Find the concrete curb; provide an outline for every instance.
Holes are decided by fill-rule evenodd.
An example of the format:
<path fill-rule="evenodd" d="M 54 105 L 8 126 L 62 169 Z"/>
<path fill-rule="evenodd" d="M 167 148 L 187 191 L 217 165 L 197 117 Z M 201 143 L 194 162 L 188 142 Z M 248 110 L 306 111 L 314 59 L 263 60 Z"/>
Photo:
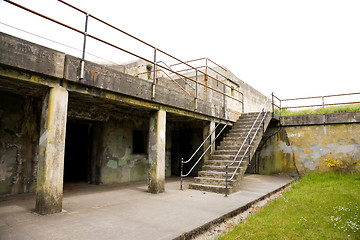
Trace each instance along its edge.
<path fill-rule="evenodd" d="M 172 240 L 182 240 L 191 239 L 196 236 L 201 234 L 209 230 L 212 226 L 220 224 L 225 221 L 229 218 L 233 217 L 245 211 L 251 207 L 253 205 L 258 202 L 263 200 L 280 191 L 284 189 L 298 179 L 299 178 L 297 178 L 283 186 L 276 189 L 271 192 L 264 195 L 255 200 L 252 201 L 234 210 L 215 219 L 209 222 L 190 231 L 186 232 L 175 238 Z"/>

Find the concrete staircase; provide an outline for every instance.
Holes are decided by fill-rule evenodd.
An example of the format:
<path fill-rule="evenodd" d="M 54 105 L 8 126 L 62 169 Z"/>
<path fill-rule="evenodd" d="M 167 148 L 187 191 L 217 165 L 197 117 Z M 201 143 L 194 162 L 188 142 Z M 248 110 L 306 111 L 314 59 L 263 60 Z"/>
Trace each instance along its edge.
<path fill-rule="evenodd" d="M 206 191 L 225 194 L 225 190 L 226 166 L 232 162 L 251 128 L 259 113 L 247 113 L 242 115 L 222 141 L 215 152 L 211 156 L 210 160 L 206 161 L 203 166 L 202 171 L 198 172 L 198 177 L 194 177 L 194 182 L 190 184 L 189 188 L 204 191 Z M 232 181 L 228 183 L 228 194 L 238 191 L 240 186 L 241 181 L 249 163 L 248 152 L 242 162 L 240 167 Z M 250 148 L 250 158 L 252 158 L 260 142 L 263 135 L 263 127 L 262 124 Z M 228 177 L 231 177 L 239 163 L 245 151 L 248 146 L 248 142 L 246 142 L 238 157 L 233 165 L 229 167 Z M 253 137 L 260 122 L 263 116 L 261 114 L 251 133 L 251 138 Z M 264 131 L 265 131 L 271 119 L 271 113 L 268 113 L 264 122 Z"/>

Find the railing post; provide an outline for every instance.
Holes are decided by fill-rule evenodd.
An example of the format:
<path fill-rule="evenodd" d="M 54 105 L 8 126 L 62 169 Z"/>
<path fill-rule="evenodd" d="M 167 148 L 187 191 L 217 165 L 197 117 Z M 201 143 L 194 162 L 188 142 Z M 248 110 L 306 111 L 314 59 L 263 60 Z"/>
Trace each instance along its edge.
<path fill-rule="evenodd" d="M 265 125 L 264 127 L 265 123 L 265 118 L 264 120 L 265 112 L 263 107 L 262 112 L 262 121 L 263 135 L 265 132 Z"/>
<path fill-rule="evenodd" d="M 83 49 L 81 63 L 80 76 L 79 78 L 80 80 L 84 78 L 84 71 L 85 57 L 86 41 L 87 34 L 88 20 L 89 14 L 87 13 L 86 12 L 85 28 L 84 34 Z"/>
<path fill-rule="evenodd" d="M 156 56 L 157 48 L 154 48 L 154 71 L 153 76 L 152 91 L 152 99 L 156 98 L 155 97 L 155 93 L 156 77 Z"/>
<path fill-rule="evenodd" d="M 281 119 L 282 113 L 282 106 L 281 102 L 282 102 L 280 99 L 279 104 L 280 110 L 280 114 L 279 118 L 280 126 L 282 123 Z"/>
<path fill-rule="evenodd" d="M 323 123 L 325 126 L 326 121 L 325 112 L 325 107 L 324 96 L 322 96 L 322 100 L 323 114 Z"/>
<path fill-rule="evenodd" d="M 249 153 L 248 157 L 249 159 L 248 158 L 249 162 L 248 165 L 252 164 L 250 163 L 251 159 L 250 153 L 251 151 L 251 138 L 249 133 L 248 143 Z"/>
<path fill-rule="evenodd" d="M 226 171 L 225 186 L 225 197 L 227 197 L 228 193 L 228 165 L 226 165 Z"/>
<path fill-rule="evenodd" d="M 242 113 L 244 113 L 244 96 L 242 92 Z"/>
<path fill-rule="evenodd" d="M 274 118 L 274 113 L 275 115 L 274 110 L 274 94 L 273 91 L 271 95 L 272 97 L 272 118 Z"/>
<path fill-rule="evenodd" d="M 225 84 L 223 84 L 223 101 L 224 105 L 223 103 L 224 107 L 224 119 L 226 116 L 226 95 L 225 97 L 226 92 L 224 91 L 226 91 Z"/>
<path fill-rule="evenodd" d="M 180 175 L 181 175 L 180 191 L 181 190 L 183 189 L 183 158 L 181 158 L 181 171 L 180 169 L 181 173 Z"/>
<path fill-rule="evenodd" d="M 196 75 L 195 90 L 195 110 L 197 110 L 198 96 L 198 72 L 196 68 Z"/>

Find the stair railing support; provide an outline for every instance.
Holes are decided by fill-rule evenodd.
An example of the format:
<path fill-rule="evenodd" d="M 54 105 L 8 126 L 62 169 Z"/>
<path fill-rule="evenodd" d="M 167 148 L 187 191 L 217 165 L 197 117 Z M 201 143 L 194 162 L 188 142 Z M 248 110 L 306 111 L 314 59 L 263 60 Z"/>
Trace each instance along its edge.
<path fill-rule="evenodd" d="M 226 165 L 226 171 L 225 186 L 225 197 L 229 196 L 228 195 L 228 165 Z"/>
<path fill-rule="evenodd" d="M 180 190 L 183 190 L 183 164 L 184 160 L 185 159 L 181 158 L 181 175 L 180 173 L 181 177 Z"/>
<path fill-rule="evenodd" d="M 188 172 L 187 174 L 183 174 L 181 168 L 181 190 L 182 188 L 182 181 L 183 177 L 187 177 L 192 171 L 195 167 L 200 161 L 206 153 L 212 146 L 223 131 L 229 124 L 229 121 L 227 121 L 225 125 L 219 132 L 212 141 L 210 139 L 210 144 L 206 149 L 201 155 L 192 167 Z M 195 155 L 200 149 L 208 139 L 215 131 L 222 121 L 220 121 L 217 125 L 203 142 L 199 147 L 188 160 L 185 161 L 184 162 L 182 157 L 182 164 L 190 162 Z"/>
<path fill-rule="evenodd" d="M 265 125 L 264 121 L 262 121 L 263 133 L 264 135 L 265 131 Z M 262 110 L 263 117 L 264 119 L 265 114 L 264 107 Z"/>
<path fill-rule="evenodd" d="M 255 139 L 259 131 L 261 126 L 267 115 L 270 105 L 270 101 L 269 103 L 270 98 L 268 98 L 263 107 L 264 113 L 262 118 L 258 124 L 258 126 L 253 136 L 254 137 L 251 137 L 251 133 L 261 115 L 260 111 L 257 117 L 244 140 L 236 155 L 233 160 L 231 164 L 227 165 L 228 166 L 232 166 L 235 162 L 244 146 L 245 146 L 247 141 L 248 141 L 248 146 L 242 156 L 236 168 L 229 179 L 228 179 L 226 183 L 232 181 L 236 174 L 241 164 L 246 157 L 248 151 L 249 165 L 251 164 L 251 145 L 252 143 Z"/>
<path fill-rule="evenodd" d="M 248 164 L 250 165 L 251 163 L 250 164 L 251 158 L 250 154 L 251 150 L 251 139 L 249 134 L 248 143 L 249 152 L 248 156 L 249 154 L 248 159 L 249 157 L 248 161 L 249 160 Z"/>
<path fill-rule="evenodd" d="M 272 99 L 272 117 L 273 119 L 275 114 L 274 109 L 274 95 L 273 91 L 271 95 Z"/>

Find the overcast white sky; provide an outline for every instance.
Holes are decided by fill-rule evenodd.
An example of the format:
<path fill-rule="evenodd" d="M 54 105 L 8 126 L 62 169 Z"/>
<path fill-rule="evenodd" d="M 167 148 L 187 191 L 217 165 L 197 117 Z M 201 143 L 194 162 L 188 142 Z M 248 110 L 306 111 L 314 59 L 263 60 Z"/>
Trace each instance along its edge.
<path fill-rule="evenodd" d="M 188 60 L 201 57 L 207 57 L 228 68 L 240 78 L 266 95 L 274 93 L 281 98 L 287 98 L 355 92 L 360 92 L 360 0 L 303 0 L 299 1 L 283 0 L 238 1 L 188 0 L 175 1 L 163 0 L 133 0 L 123 1 L 67 0 L 72 4 L 183 60 Z M 67 44 L 77 48 L 82 48 L 82 37 L 63 28 L 58 28 L 37 17 L 28 14 L 1 0 L 0 5 L 0 22 L 14 26 Z M 84 26 L 84 16 L 54 0 L 13 0 L 16 2 L 82 30 Z M 89 33 L 106 39 L 151 59 L 153 51 L 137 45 L 107 29 L 99 30 L 94 21 L 89 23 Z M 108 59 L 115 50 L 108 50 L 104 47 L 100 47 L 89 41 L 87 50 Z M 39 42 L 39 40 L 0 24 L 0 31 L 5 32 L 31 40 Z M 118 62 L 123 59 L 120 54 L 110 60 Z"/>

